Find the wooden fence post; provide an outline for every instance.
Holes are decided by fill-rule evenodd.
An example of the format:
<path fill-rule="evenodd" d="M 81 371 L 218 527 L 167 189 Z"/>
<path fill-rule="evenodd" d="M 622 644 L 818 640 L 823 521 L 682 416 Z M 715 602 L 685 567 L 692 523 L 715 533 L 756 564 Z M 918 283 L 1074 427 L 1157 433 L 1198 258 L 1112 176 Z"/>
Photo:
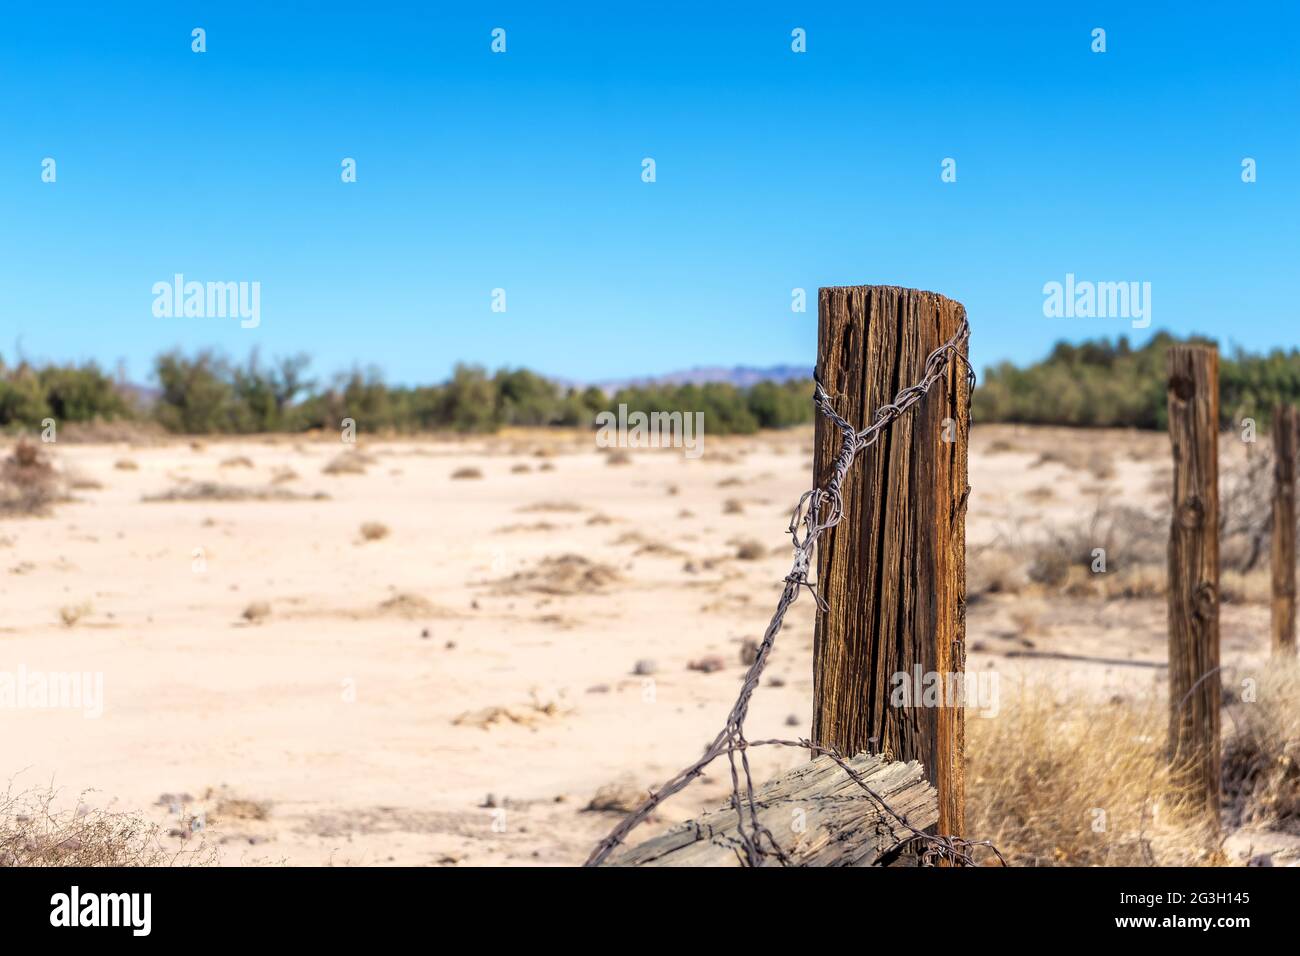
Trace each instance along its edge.
<path fill-rule="evenodd" d="M 814 651 L 813 741 L 851 755 L 866 750 L 901 760 L 920 760 L 939 795 L 938 833 L 964 835 L 964 719 L 961 705 L 949 706 L 965 672 L 965 512 L 967 493 L 968 388 L 964 368 L 955 360 L 925 398 L 889 427 L 874 446 L 862 452 L 844 482 L 844 514 L 840 523 L 819 539 L 817 583 L 830 609 L 817 614 Z M 926 357 L 955 335 L 966 313 L 962 305 L 934 293 L 884 286 L 821 288 L 819 298 L 818 375 L 839 414 L 860 429 L 903 388 L 921 379 Z M 842 442 L 837 429 L 823 417 L 816 424 L 814 478 L 824 482 Z M 934 674 L 943 682 L 939 707 L 917 699 L 918 688 Z"/>
<path fill-rule="evenodd" d="M 1300 419 L 1294 406 L 1279 405 L 1273 415 L 1274 487 L 1272 518 L 1271 567 L 1272 575 L 1272 613 L 1271 617 L 1272 651 L 1274 655 L 1291 657 L 1295 656 L 1296 636 L 1296 515 L 1295 508 L 1297 441 Z"/>
<path fill-rule="evenodd" d="M 1169 753 L 1181 781 L 1217 822 L 1220 803 L 1220 679 L 1218 504 L 1218 352 L 1213 346 L 1175 345 L 1168 353 L 1168 414 L 1174 466 L 1171 530 L 1168 551 L 1168 623 L 1170 702 Z"/>

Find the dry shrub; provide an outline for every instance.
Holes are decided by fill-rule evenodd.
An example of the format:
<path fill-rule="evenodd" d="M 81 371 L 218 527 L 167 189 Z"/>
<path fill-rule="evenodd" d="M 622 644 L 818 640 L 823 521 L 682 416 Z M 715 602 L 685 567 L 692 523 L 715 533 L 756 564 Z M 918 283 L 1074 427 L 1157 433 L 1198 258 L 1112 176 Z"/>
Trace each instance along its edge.
<path fill-rule="evenodd" d="M 23 438 L 0 464 L 0 515 L 43 515 L 51 504 L 65 499 L 64 483 L 38 445 Z"/>
<path fill-rule="evenodd" d="M 215 862 L 216 851 L 199 840 L 193 847 L 169 848 L 162 844 L 163 833 L 158 826 L 139 816 L 91 809 L 83 805 L 67 810 L 55 809 L 56 790 L 38 789 L 15 793 L 10 789 L 0 795 L 0 867 L 142 867 L 210 865 Z"/>
<path fill-rule="evenodd" d="M 364 522 L 360 528 L 360 533 L 363 541 L 375 541 L 385 538 L 389 535 L 390 530 L 388 526 L 380 522 Z"/>
<path fill-rule="evenodd" d="M 139 468 L 138 464 L 132 459 L 120 459 L 115 462 L 114 467 L 116 470 L 125 471 L 137 471 Z"/>
<path fill-rule="evenodd" d="M 1272 528 L 1273 458 L 1271 448 L 1265 446 L 1252 451 L 1247 460 L 1225 467 L 1220 474 L 1220 548 L 1221 568 L 1248 573 L 1258 566 L 1268 564 Z"/>
<path fill-rule="evenodd" d="M 740 560 L 750 561 L 754 560 L 758 560 L 765 556 L 766 550 L 762 543 L 754 539 L 746 539 L 739 541 L 736 545 L 736 557 Z"/>
<path fill-rule="evenodd" d="M 452 480 L 475 480 L 484 478 L 483 472 L 479 468 L 470 466 L 471 467 L 461 467 L 452 472 L 451 477 Z"/>
<path fill-rule="evenodd" d="M 1157 564 L 1164 561 L 1168 537 L 1167 518 L 1128 506 L 1113 507 L 1100 500 L 1088 518 L 1070 526 L 1048 529 L 1046 538 L 1036 543 L 1031 550 L 1028 572 L 1030 579 L 1049 588 L 1064 588 L 1071 579 L 1072 568 L 1090 572 L 1094 561 L 1094 549 L 1105 549 L 1106 570 L 1108 574 L 1143 564 Z"/>
<path fill-rule="evenodd" d="M 1106 598 L 1111 599 L 1152 599 L 1164 597 L 1167 591 L 1168 575 L 1167 566 L 1158 564 L 1125 565 L 1118 570 L 1102 575 L 1097 575 L 1104 587 Z"/>
<path fill-rule="evenodd" d="M 224 459 L 220 464 L 221 468 L 238 467 L 253 468 L 255 463 L 247 456 L 239 455 Z"/>
<path fill-rule="evenodd" d="M 270 501 L 323 500 L 329 496 L 319 493 L 309 496 L 278 487 L 247 487 L 207 481 L 181 485 L 163 493 L 146 496 L 142 500 L 150 502 L 203 501 Z"/>
<path fill-rule="evenodd" d="M 1258 568 L 1250 573 L 1234 570 L 1222 570 L 1220 581 L 1220 599 L 1227 604 L 1269 604 L 1272 599 L 1271 571 L 1267 568 Z"/>
<path fill-rule="evenodd" d="M 646 788 L 638 785 L 631 777 L 625 777 L 600 787 L 584 809 L 584 812 L 608 812 L 625 814 L 636 811 L 649 795 L 650 791 Z"/>
<path fill-rule="evenodd" d="M 744 512 L 743 504 L 739 500 L 732 498 L 725 501 L 723 505 L 723 514 L 739 514 Z"/>
<path fill-rule="evenodd" d="M 269 618 L 272 612 L 269 602 L 263 601 L 256 601 L 249 604 L 242 613 L 242 618 L 251 624 L 259 624 Z"/>
<path fill-rule="evenodd" d="M 1257 674 L 1250 675 L 1255 681 L 1253 700 L 1241 699 L 1229 705 L 1229 733 L 1223 741 L 1223 800 L 1229 821 L 1238 826 L 1265 826 L 1300 833 L 1300 663 L 1273 660 Z M 1235 697 L 1239 685 L 1233 687 Z"/>
<path fill-rule="evenodd" d="M 1044 685 L 1022 688 L 1013 702 L 1004 688 L 997 717 L 968 717 L 967 832 L 974 839 L 990 839 L 1012 865 L 1042 866 L 1049 865 L 1192 865 L 1220 862 L 1215 834 L 1204 819 L 1184 809 L 1183 796 L 1174 785 L 1164 751 L 1168 714 L 1158 694 L 1144 704 L 1057 701 L 1054 688 Z"/>
<path fill-rule="evenodd" d="M 61 621 L 64 626 L 70 628 L 74 626 L 81 620 L 92 612 L 93 608 L 90 602 L 82 602 L 81 604 L 75 605 L 68 605 L 62 606 L 59 610 L 59 616 Z"/>
<path fill-rule="evenodd" d="M 570 501 L 543 501 L 521 507 L 515 510 L 521 513 L 543 512 L 564 513 L 571 513 L 583 510 L 583 506 L 576 502 Z"/>
<path fill-rule="evenodd" d="M 967 557 L 967 582 L 968 598 L 972 603 L 986 595 L 993 594 L 1019 594 L 1025 585 L 1023 570 L 1019 561 L 1011 554 L 1004 550 L 986 549 Z"/>
<path fill-rule="evenodd" d="M 631 464 L 632 460 L 631 456 L 626 450 L 613 450 L 606 457 L 606 464 L 610 466 L 618 466 Z"/>
<path fill-rule="evenodd" d="M 347 451 L 337 455 L 322 468 L 322 473 L 328 475 L 355 475 L 365 474 L 366 466 L 369 462 L 367 457 L 356 451 Z"/>
<path fill-rule="evenodd" d="M 599 592 L 621 580 L 621 575 L 611 566 L 590 561 L 581 555 L 569 554 L 556 557 L 545 557 L 534 569 L 518 572 L 496 583 L 496 592 L 502 594 L 533 592 L 555 595 L 569 595 L 581 593 Z"/>
<path fill-rule="evenodd" d="M 510 471 L 514 474 L 524 474 L 533 472 L 531 466 L 525 463 L 517 463 L 511 467 Z"/>
<path fill-rule="evenodd" d="M 209 826 L 230 820 L 251 821 L 266 821 L 270 815 L 271 806 L 269 802 L 240 798 L 223 798 L 218 800 L 213 811 L 208 817 Z"/>
<path fill-rule="evenodd" d="M 104 486 L 101 482 L 78 469 L 64 468 L 64 476 L 68 489 L 76 491 L 85 491 L 102 490 Z"/>
<path fill-rule="evenodd" d="M 274 470 L 271 480 L 273 484 L 280 484 L 285 483 L 299 479 L 299 475 L 295 470 L 290 467 L 282 467 Z"/>
<path fill-rule="evenodd" d="M 393 615 L 410 619 L 445 613 L 430 601 L 422 596 L 411 592 L 399 592 L 378 604 L 378 610 L 380 614 Z"/>

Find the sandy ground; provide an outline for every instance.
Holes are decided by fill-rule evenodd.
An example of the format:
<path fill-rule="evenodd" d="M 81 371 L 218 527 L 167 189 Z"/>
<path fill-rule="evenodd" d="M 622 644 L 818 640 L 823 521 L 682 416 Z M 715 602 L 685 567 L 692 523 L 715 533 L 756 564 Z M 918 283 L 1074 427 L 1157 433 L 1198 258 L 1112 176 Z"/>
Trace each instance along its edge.
<path fill-rule="evenodd" d="M 0 669 L 103 673 L 103 716 L 72 709 L 0 710 L 0 768 L 15 789 L 50 783 L 96 807 L 143 812 L 178 833 L 200 824 L 226 864 L 572 864 L 619 818 L 584 808 L 608 784 L 652 785 L 693 759 L 717 730 L 739 687 L 742 642 L 761 635 L 789 564 L 788 510 L 811 479 L 811 431 L 736 439 L 707 438 L 704 457 L 690 462 L 679 452 L 633 452 L 629 464 L 611 465 L 586 436 L 518 433 L 470 441 L 363 441 L 365 474 L 324 474 L 321 469 L 345 448 L 335 441 L 282 438 L 146 445 L 58 444 L 54 458 L 88 484 L 46 518 L 0 520 Z M 1167 492 L 1168 448 L 1164 435 L 979 428 L 972 439 L 969 541 L 973 575 L 982 549 L 1078 519 L 1099 495 L 1152 509 Z M 972 604 L 968 621 L 969 668 L 997 668 L 1003 688 L 1043 675 L 1064 693 L 1164 694 L 1164 599 L 1124 599 L 993 596 Z M 749 720 L 751 737 L 806 735 L 810 713 L 813 604 L 806 596 L 793 608 Z M 1224 661 L 1254 667 L 1267 656 L 1267 606 L 1244 603 L 1223 607 Z M 285 501 L 147 501 L 143 498 L 204 481 L 292 491 L 302 499 Z M 661 821 L 685 818 L 728 792 L 725 767 L 669 804 Z M 594 565 L 561 567 L 552 594 L 533 590 L 543 560 L 579 555 Z M 804 758 L 782 749 L 758 760 L 760 776 Z M 1043 461 L 1043 451 L 1069 447 L 1086 462 Z M 687 664 L 713 654 L 726 663 L 718 672 L 691 670 Z M 763 545 L 760 557 L 742 561 L 737 546 L 752 539 Z M 387 525 L 387 537 L 363 540 L 365 522 Z M 251 623 L 242 614 L 259 601 L 270 614 Z M 1094 449 L 1114 467 L 1087 468 Z M 462 468 L 481 469 L 482 478 L 452 478 Z M 283 468 L 298 477 L 272 484 Z"/>

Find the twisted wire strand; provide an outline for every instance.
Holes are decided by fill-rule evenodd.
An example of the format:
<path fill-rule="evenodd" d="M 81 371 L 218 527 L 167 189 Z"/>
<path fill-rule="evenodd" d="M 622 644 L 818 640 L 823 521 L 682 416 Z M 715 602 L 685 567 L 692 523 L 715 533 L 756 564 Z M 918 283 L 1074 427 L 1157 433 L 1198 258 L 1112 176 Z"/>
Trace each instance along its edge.
<path fill-rule="evenodd" d="M 803 588 L 807 588 L 822 611 L 828 607 L 814 584 L 807 580 L 816 543 L 823 533 L 837 525 L 843 518 L 843 483 L 858 453 L 874 445 L 887 428 L 923 398 L 953 363 L 964 366 L 967 385 L 966 399 L 968 407 L 975 382 L 974 370 L 964 353 L 970 334 L 969 322 L 964 316 L 955 335 L 928 355 L 920 379 L 898 392 L 891 403 L 879 406 L 869 426 L 858 430 L 837 413 L 821 380 L 815 379 L 814 402 L 817 411 L 828 418 L 840 433 L 840 445 L 825 483 L 804 493 L 794 507 L 789 526 L 795 556 L 772 617 L 725 724 L 701 756 L 652 793 L 596 845 L 583 866 L 599 866 L 655 808 L 690 784 L 718 757 L 727 755 L 732 783 L 731 804 L 738 816 L 738 832 L 745 865 L 760 866 L 770 854 L 782 865 L 789 865 L 789 857 L 760 820 L 747 750 L 760 745 L 796 746 L 833 759 L 866 793 L 911 833 L 908 842 L 923 843 L 922 862 L 945 860 L 960 864 L 973 864 L 972 847 L 987 846 L 1001 860 L 1001 855 L 987 842 L 928 834 L 914 827 L 861 779 L 838 752 L 806 741 L 748 740 L 743 729 L 749 706 L 787 612 Z"/>

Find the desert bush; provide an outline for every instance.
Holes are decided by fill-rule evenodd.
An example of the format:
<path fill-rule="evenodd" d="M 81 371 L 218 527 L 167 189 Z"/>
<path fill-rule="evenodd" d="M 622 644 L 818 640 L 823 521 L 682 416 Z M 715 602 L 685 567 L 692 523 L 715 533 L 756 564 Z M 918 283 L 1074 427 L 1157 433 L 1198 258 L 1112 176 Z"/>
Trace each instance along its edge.
<path fill-rule="evenodd" d="M 49 506 L 65 497 L 64 483 L 38 445 L 25 439 L 20 439 L 10 454 L 0 464 L 0 515 L 32 515 L 43 514 Z"/>
<path fill-rule="evenodd" d="M 366 522 L 361 525 L 360 530 L 361 537 L 365 541 L 374 541 L 384 539 L 389 535 L 390 531 L 388 526 L 380 522 Z"/>
<path fill-rule="evenodd" d="M 201 838 L 178 848 L 169 848 L 163 844 L 164 835 L 158 826 L 137 815 L 96 810 L 83 805 L 64 810 L 56 808 L 57 791 L 47 789 L 36 789 L 15 793 L 11 789 L 0 794 L 0 867 L 143 867 L 212 865 L 216 860 L 215 848 L 207 846 Z"/>
<path fill-rule="evenodd" d="M 1031 547 L 1028 575 L 1031 580 L 1048 587 L 1061 587 L 1066 583 L 1072 568 L 1092 569 L 1095 548 L 1105 549 L 1107 574 L 1146 564 L 1158 564 L 1164 560 L 1167 543 L 1167 518 L 1160 514 L 1098 500 L 1089 516 L 1071 525 L 1048 529 L 1045 537 Z"/>

